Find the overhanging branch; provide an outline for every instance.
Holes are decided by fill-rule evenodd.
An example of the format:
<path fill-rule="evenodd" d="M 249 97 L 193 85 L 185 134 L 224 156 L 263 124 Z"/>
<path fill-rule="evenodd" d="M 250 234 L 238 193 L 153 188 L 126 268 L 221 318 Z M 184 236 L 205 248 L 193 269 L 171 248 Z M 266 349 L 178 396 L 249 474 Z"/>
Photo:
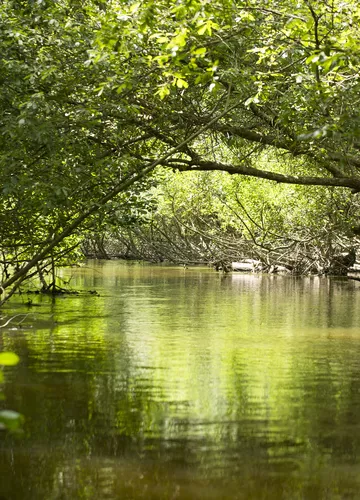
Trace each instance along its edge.
<path fill-rule="evenodd" d="M 172 148 L 160 158 L 145 166 L 139 171 L 131 173 L 115 186 L 107 193 L 96 202 L 93 203 L 89 208 L 79 215 L 71 222 L 59 233 L 55 235 L 51 242 L 39 251 L 31 260 L 0 286 L 0 297 L 7 287 L 9 287 L 14 284 L 14 288 L 18 287 L 17 283 L 23 281 L 30 270 L 38 264 L 42 260 L 47 257 L 54 248 L 66 238 L 72 234 L 87 218 L 98 211 L 99 207 L 103 206 L 119 194 L 125 191 L 135 183 L 148 175 L 159 165 L 165 164 L 167 160 L 177 153 L 208 129 L 211 125 L 237 107 L 239 103 L 237 103 L 232 106 L 228 107 L 199 129 L 181 142 Z M 0 305 L 7 299 L 5 297 Z"/>
<path fill-rule="evenodd" d="M 196 164 L 182 160 L 179 161 L 173 160 L 161 162 L 162 165 L 171 167 L 180 171 L 223 171 L 232 174 L 237 174 L 254 177 L 266 179 L 280 183 L 303 185 L 308 185 L 334 187 L 343 187 L 351 189 L 360 190 L 360 179 L 345 177 L 323 177 L 301 176 L 297 176 L 282 174 L 265 170 L 258 169 L 250 166 L 242 165 L 230 165 L 217 162 L 207 161 L 197 161 Z"/>

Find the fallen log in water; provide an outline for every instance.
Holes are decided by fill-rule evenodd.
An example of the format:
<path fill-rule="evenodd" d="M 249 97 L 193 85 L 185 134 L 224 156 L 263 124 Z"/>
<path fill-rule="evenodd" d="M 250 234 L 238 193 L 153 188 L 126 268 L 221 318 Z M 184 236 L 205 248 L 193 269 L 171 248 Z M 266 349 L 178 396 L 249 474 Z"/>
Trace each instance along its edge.
<path fill-rule="evenodd" d="M 264 265 L 261 261 L 248 259 L 242 262 L 231 262 L 231 270 L 237 272 L 264 272 L 273 274 L 274 273 L 288 273 L 291 271 L 284 266 L 280 265 Z"/>
<path fill-rule="evenodd" d="M 253 261 L 251 262 L 248 261 L 244 262 L 232 262 L 231 265 L 231 269 L 232 271 L 253 272 L 260 270 L 261 270 L 261 263 L 258 261 Z"/>

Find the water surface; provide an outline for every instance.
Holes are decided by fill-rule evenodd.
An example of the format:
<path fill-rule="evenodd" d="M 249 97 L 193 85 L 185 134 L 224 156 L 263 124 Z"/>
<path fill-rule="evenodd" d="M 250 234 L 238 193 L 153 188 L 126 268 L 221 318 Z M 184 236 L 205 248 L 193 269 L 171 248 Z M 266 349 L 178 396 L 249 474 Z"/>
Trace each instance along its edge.
<path fill-rule="evenodd" d="M 21 412 L 26 417 L 23 435 L 0 434 L 0 498 L 8 500 L 115 499 L 330 499 L 357 498 L 360 488 L 360 283 L 343 279 L 300 278 L 236 274 L 224 276 L 207 269 L 188 269 L 115 262 L 89 261 L 85 267 L 62 270 L 62 276 L 76 290 L 95 290 L 99 293 L 56 297 L 30 296 L 34 307 L 26 308 L 27 295 L 16 297 L 5 309 L 7 315 L 28 314 L 19 326 L 19 317 L 0 333 L 0 350 L 13 350 L 19 354 L 22 363 L 6 370 L 5 401 L 0 404 Z"/>

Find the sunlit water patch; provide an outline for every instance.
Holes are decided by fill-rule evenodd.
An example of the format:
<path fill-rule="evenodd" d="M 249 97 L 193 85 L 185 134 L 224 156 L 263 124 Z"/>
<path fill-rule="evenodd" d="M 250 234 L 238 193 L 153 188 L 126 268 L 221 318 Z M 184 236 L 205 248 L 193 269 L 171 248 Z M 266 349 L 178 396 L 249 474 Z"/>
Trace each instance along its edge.
<path fill-rule="evenodd" d="M 33 297 L 35 306 L 28 310 L 20 296 L 5 309 L 8 315 L 23 313 L 28 315 L 19 326 L 16 321 L 1 331 L 0 348 L 18 352 L 22 363 L 6 370 L 6 406 L 24 414 L 26 419 L 22 436 L 1 435 L 0 458 L 0 495 L 5 499 L 102 499 L 133 498 L 228 499 L 271 498 L 328 499 L 357 498 L 360 484 L 360 288 L 358 283 L 340 279 L 299 278 L 234 274 L 225 277 L 207 269 L 191 269 L 110 262 L 89 262 L 87 267 L 63 270 L 63 275 L 74 289 L 97 290 L 99 295 L 59 297 L 54 301 L 47 297 Z"/>

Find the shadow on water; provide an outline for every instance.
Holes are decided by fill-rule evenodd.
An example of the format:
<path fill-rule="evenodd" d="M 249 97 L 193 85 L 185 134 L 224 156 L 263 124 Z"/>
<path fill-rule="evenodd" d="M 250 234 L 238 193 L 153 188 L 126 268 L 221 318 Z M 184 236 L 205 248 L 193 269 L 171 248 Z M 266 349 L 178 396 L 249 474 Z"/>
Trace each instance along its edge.
<path fill-rule="evenodd" d="M 54 302 L 45 297 L 36 298 L 40 305 L 18 329 L 10 328 L 1 331 L 0 350 L 13 350 L 19 354 L 22 363 L 6 371 L 6 405 L 26 416 L 23 435 L 0 435 L 0 499 L 115 499 L 119 498 L 174 499 L 332 499 L 357 498 L 360 484 L 360 322 L 359 284 L 343 280 L 247 275 L 220 276 L 206 269 L 185 269 L 175 267 L 138 265 L 107 261 L 89 263 L 86 269 L 71 269 L 62 271 L 75 288 L 97 289 L 101 296 L 60 298 Z M 8 305 L 8 313 L 22 311 L 21 302 Z"/>

